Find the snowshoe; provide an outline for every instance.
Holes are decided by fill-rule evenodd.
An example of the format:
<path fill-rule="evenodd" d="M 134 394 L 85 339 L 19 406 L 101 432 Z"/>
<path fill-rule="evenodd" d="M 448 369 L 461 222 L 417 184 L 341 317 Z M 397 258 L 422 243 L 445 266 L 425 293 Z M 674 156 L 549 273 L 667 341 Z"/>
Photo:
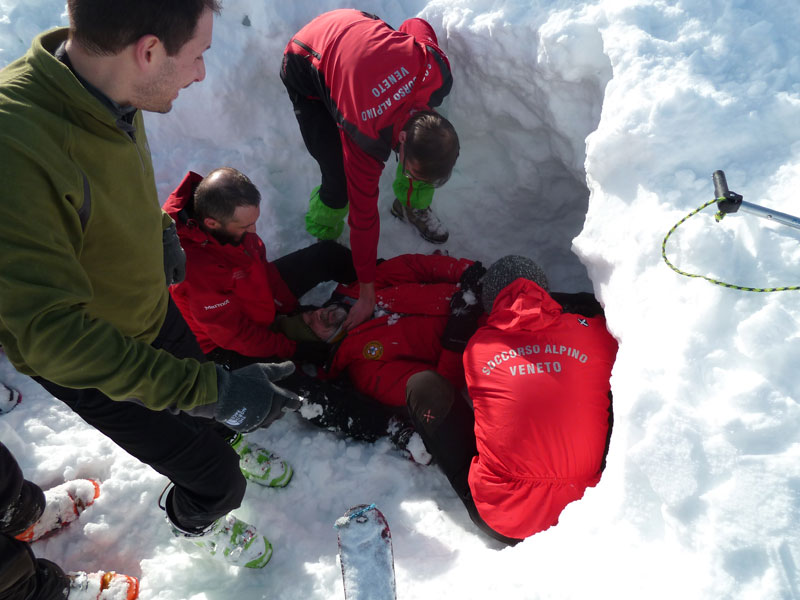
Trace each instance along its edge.
<path fill-rule="evenodd" d="M 290 465 L 278 456 L 254 443 L 247 442 L 241 434 L 237 434 L 231 445 L 240 457 L 240 469 L 247 479 L 267 487 L 286 487 L 293 475 L 293 470 Z"/>
<path fill-rule="evenodd" d="M 79 479 L 66 482 L 44 492 L 45 498 L 45 506 L 44 511 L 40 518 L 27 529 L 14 537 L 21 541 L 32 542 L 54 533 L 75 520 L 88 506 L 92 505 L 100 493 L 99 483 L 89 479 Z"/>
<path fill-rule="evenodd" d="M 216 558 L 232 565 L 250 568 L 263 568 L 269 561 L 273 552 L 272 546 L 265 536 L 259 534 L 254 526 L 248 524 L 229 513 L 208 526 L 205 530 L 197 533 L 185 531 L 176 525 L 167 517 L 168 522 L 174 535 L 188 538 L 197 546 L 204 549 Z"/>
<path fill-rule="evenodd" d="M 68 600 L 135 600 L 139 594 L 139 582 L 137 578 L 131 576 L 119 574 L 113 571 L 94 573 L 81 572 L 67 572 L 70 583 Z"/>

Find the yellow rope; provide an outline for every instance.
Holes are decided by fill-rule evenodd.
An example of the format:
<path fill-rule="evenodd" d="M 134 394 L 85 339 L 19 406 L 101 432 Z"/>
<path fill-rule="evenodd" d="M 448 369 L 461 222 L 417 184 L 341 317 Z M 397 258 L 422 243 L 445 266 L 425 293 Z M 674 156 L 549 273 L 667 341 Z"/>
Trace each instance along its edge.
<path fill-rule="evenodd" d="M 751 292 L 772 292 L 800 290 L 800 286 L 775 287 L 771 288 L 759 288 L 735 285 L 711 278 L 703 275 L 689 273 L 679 269 L 668 260 L 666 253 L 666 247 L 667 241 L 674 231 L 682 224 L 691 217 L 712 204 L 726 199 L 724 198 L 715 198 L 696 209 L 688 214 L 673 226 L 666 235 L 662 243 L 662 258 L 671 269 L 681 275 L 693 278 L 700 278 L 716 285 L 732 289 Z M 721 219 L 717 218 L 718 222 Z"/>

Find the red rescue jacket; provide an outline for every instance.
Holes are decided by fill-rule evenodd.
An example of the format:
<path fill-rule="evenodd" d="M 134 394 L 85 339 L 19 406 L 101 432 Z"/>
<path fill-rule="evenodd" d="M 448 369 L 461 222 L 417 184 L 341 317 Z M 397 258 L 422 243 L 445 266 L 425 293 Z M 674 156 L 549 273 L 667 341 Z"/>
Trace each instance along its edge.
<path fill-rule="evenodd" d="M 253 357 L 292 357 L 297 343 L 270 329 L 276 314 L 289 312 L 297 305 L 297 301 L 281 277 L 276 267 L 267 260 L 265 246 L 257 234 L 246 233 L 240 245 L 220 244 L 214 237 L 202 230 L 185 209 L 191 202 L 194 190 L 203 177 L 190 171 L 162 207 L 175 221 L 178 234 L 187 259 L 185 281 L 170 287 L 170 293 L 205 353 L 218 347 Z"/>
<path fill-rule="evenodd" d="M 361 283 L 374 281 L 380 223 L 377 206 L 379 181 L 384 164 L 398 143 L 398 136 L 403 126 L 414 112 L 438 106 L 451 89 L 452 77 L 447 56 L 438 46 L 435 33 L 427 21 L 417 18 L 406 20 L 397 31 L 372 15 L 353 9 L 339 9 L 318 16 L 294 35 L 286 47 L 282 75 L 287 82 L 302 80 L 302 89 L 313 90 L 314 96 L 324 103 L 340 128 L 344 166 L 348 191 L 350 236 L 355 268 Z M 298 67 L 294 57 L 300 57 L 308 63 Z"/>
<path fill-rule="evenodd" d="M 582 497 L 586 488 L 596 485 L 600 479 L 609 425 L 609 380 L 618 345 L 607 331 L 603 317 L 590 318 L 562 312 L 561 307 L 539 286 L 529 280 L 517 279 L 498 294 L 487 323 L 471 339 L 464 354 L 466 380 L 475 411 L 475 430 L 478 453 L 470 466 L 469 485 L 477 508 L 484 521 L 497 532 L 512 538 L 522 539 L 557 524 L 560 513 L 567 504 Z"/>
<path fill-rule="evenodd" d="M 450 299 L 464 270 L 471 265 L 472 261 L 442 256 L 407 254 L 383 262 L 376 267 L 376 313 L 388 313 L 365 322 L 348 333 L 336 351 L 329 372 L 332 377 L 345 371 L 357 389 L 387 405 L 404 406 L 406 399 L 406 383 L 411 376 L 421 371 L 434 370 L 449 380 L 458 389 L 464 386 L 463 370 L 460 354 L 442 348 L 440 339 L 448 319 Z M 358 297 L 358 283 L 350 286 L 340 286 L 336 291 L 352 297 Z"/>

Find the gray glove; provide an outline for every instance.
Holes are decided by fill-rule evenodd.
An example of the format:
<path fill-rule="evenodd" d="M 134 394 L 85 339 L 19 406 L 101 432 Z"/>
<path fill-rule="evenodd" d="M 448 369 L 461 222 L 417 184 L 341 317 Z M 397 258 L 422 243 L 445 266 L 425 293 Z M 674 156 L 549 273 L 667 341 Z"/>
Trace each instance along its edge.
<path fill-rule="evenodd" d="M 186 263 L 186 256 L 178 237 L 175 223 L 172 223 L 169 227 L 163 230 L 162 237 L 164 257 L 164 267 L 167 286 L 178 283 L 183 281 L 185 277 Z"/>
<path fill-rule="evenodd" d="M 232 371 L 217 365 L 218 400 L 215 406 L 214 419 L 239 432 L 245 433 L 260 427 L 265 428 L 282 416 L 285 410 L 297 410 L 301 405 L 301 400 L 296 394 L 272 383 L 291 374 L 296 368 L 291 361 L 280 363 L 257 363 Z"/>

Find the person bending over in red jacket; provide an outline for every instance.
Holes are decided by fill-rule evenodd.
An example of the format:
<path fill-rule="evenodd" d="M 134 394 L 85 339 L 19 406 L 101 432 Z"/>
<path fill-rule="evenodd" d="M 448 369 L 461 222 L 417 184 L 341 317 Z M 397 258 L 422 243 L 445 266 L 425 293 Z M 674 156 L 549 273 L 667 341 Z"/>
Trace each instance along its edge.
<path fill-rule="evenodd" d="M 435 111 L 453 86 L 448 58 L 439 47 L 432 27 L 419 17 L 406 20 L 397 31 L 375 16 L 355 9 L 339 9 L 319 15 L 294 35 L 286 45 L 280 75 L 288 91 L 306 148 L 321 168 L 321 185 L 312 191 L 306 222 L 307 231 L 319 239 L 336 239 L 342 234 L 344 217 L 349 211 L 350 239 L 354 262 L 361 288 L 359 299 L 344 324 L 347 330 L 371 317 L 375 298 L 375 268 L 380 225 L 378 210 L 379 181 L 383 167 L 393 151 L 397 152 L 398 163 L 394 189 L 396 197 L 391 213 L 414 224 L 426 240 L 444 244 L 449 234 L 430 209 L 434 189 L 448 181 L 459 153 L 459 139 L 451 123 Z"/>
<path fill-rule="evenodd" d="M 324 344 L 292 341 L 272 327 L 277 316 L 297 309 L 299 297 L 322 281 L 352 282 L 356 279 L 350 250 L 332 241 L 323 241 L 270 262 L 267 258 L 265 246 L 255 230 L 260 211 L 260 193 L 245 175 L 233 168 L 224 167 L 213 171 L 205 178 L 190 171 L 164 204 L 164 210 L 175 220 L 180 243 L 186 254 L 185 280 L 170 287 L 171 295 L 207 357 L 215 362 L 234 368 L 241 365 L 278 359 L 311 360 L 324 358 L 327 348 Z"/>

